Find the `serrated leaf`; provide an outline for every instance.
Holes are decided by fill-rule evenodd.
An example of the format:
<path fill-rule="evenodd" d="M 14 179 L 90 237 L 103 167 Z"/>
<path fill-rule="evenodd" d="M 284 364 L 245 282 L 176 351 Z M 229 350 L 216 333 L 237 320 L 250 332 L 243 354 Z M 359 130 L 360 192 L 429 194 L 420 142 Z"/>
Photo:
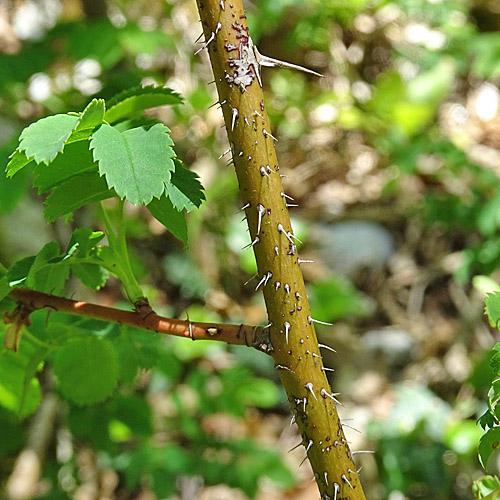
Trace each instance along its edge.
<path fill-rule="evenodd" d="M 103 200 L 117 195 L 109 189 L 104 178 L 100 177 L 97 172 L 90 171 L 71 178 L 54 188 L 51 194 L 46 198 L 45 203 L 44 217 L 50 222 L 61 216 L 65 215 L 89 203 Z"/>
<path fill-rule="evenodd" d="M 71 262 L 70 265 L 71 271 L 73 271 L 80 281 L 88 287 L 94 290 L 98 290 L 104 286 L 109 278 L 109 272 L 105 269 L 97 264 L 87 263 Z"/>
<path fill-rule="evenodd" d="M 169 182 L 174 166 L 173 160 L 174 152 L 171 147 L 173 143 L 168 134 L 169 129 L 161 124 L 156 125 L 147 131 L 141 128 L 131 129 L 121 133 L 109 125 L 104 124 L 92 135 L 91 142 L 95 161 L 99 162 L 99 170 L 101 175 L 105 175 L 109 187 L 114 188 L 119 196 L 128 200 L 134 204 L 149 204 L 154 197 L 159 198 L 164 190 L 164 183 Z"/>
<path fill-rule="evenodd" d="M 485 312 L 489 319 L 491 326 L 492 326 L 498 329 L 500 321 L 500 292 L 495 292 L 487 295 L 485 299 L 484 298 L 485 304 Z"/>
<path fill-rule="evenodd" d="M 65 145 L 79 119 L 78 117 L 66 114 L 61 114 L 43 118 L 32 124 L 21 132 L 19 150 L 25 153 L 27 158 L 33 158 L 36 163 L 44 163 L 48 165 L 59 153 L 63 151 Z"/>
<path fill-rule="evenodd" d="M 7 165 L 6 169 L 6 173 L 7 177 L 11 177 L 20 170 L 33 161 L 32 159 L 27 158 L 26 154 L 18 149 L 17 149 L 9 156 L 10 160 Z"/>
<path fill-rule="evenodd" d="M 171 181 L 165 185 L 165 190 L 173 205 L 178 210 L 186 209 L 188 212 L 200 206 L 205 197 L 203 191 L 203 187 L 198 179 L 200 177 L 194 172 L 184 168 L 179 160 L 174 160 L 175 166 L 175 171 L 172 175 Z"/>
<path fill-rule="evenodd" d="M 153 199 L 147 206 L 147 207 L 151 214 L 160 222 L 177 238 L 185 245 L 187 245 L 188 237 L 187 230 L 187 226 L 184 213 L 179 211 L 174 208 L 170 199 L 163 195 L 160 199 Z"/>
<path fill-rule="evenodd" d="M 486 432 L 481 438 L 478 448 L 479 459 L 483 468 L 487 469 L 486 468 L 488 461 L 492 454 L 499 448 L 500 444 L 500 427 L 493 427 Z"/>
<path fill-rule="evenodd" d="M 154 107 L 171 104 L 178 104 L 182 103 L 182 98 L 176 93 L 172 89 L 160 87 L 146 86 L 148 87 L 135 87 L 124 91 L 112 98 L 107 104 L 108 109 L 105 115 L 105 120 L 110 123 L 117 121 L 125 117 L 129 117 L 132 113 Z"/>
<path fill-rule="evenodd" d="M 91 336 L 72 341 L 57 351 L 54 363 L 54 372 L 57 378 L 60 390 L 65 397 L 78 405 L 91 405 L 104 400 L 110 396 L 117 384 L 119 372 L 117 354 L 111 343 L 106 340 Z"/>
<path fill-rule="evenodd" d="M 98 171 L 98 165 L 93 160 L 92 153 L 89 149 L 89 141 L 80 141 L 66 145 L 63 153 L 58 155 L 49 166 L 43 164 L 34 166 L 35 176 L 33 182 L 33 186 L 38 188 L 39 194 L 44 193 L 60 185 L 71 178 L 86 172 Z"/>
<path fill-rule="evenodd" d="M 87 139 L 95 128 L 102 124 L 104 120 L 105 108 L 105 101 L 102 99 L 93 99 L 87 106 L 84 111 L 80 115 L 78 121 L 68 142 L 73 142 Z"/>

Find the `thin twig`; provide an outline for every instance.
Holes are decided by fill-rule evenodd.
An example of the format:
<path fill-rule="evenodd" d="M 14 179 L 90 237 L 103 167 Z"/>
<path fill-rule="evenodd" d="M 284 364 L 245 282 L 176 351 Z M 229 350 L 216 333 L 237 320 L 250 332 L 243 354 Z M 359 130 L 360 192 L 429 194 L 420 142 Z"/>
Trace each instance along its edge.
<path fill-rule="evenodd" d="M 140 312 L 128 311 L 55 296 L 23 288 L 15 288 L 9 293 L 10 297 L 27 306 L 32 310 L 47 309 L 130 326 L 160 333 L 198 340 L 216 340 L 235 345 L 245 345 L 254 347 L 264 352 L 270 352 L 270 346 L 268 336 L 269 328 L 260 326 L 224 324 L 184 321 L 161 316 L 152 311 L 144 315 Z"/>

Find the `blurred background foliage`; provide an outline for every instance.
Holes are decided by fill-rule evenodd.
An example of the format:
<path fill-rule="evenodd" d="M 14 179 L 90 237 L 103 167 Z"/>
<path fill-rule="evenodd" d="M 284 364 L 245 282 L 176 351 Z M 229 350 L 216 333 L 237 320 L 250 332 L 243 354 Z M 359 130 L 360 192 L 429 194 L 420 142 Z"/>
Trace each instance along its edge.
<path fill-rule="evenodd" d="M 480 431 L 475 422 L 484 411 L 493 374 L 489 368 L 490 349 L 498 337 L 483 318 L 483 294 L 500 279 L 500 6 L 496 0 L 255 0 L 246 2 L 250 30 L 261 53 L 309 67 L 324 74 L 322 79 L 281 69 L 265 69 L 262 76 L 286 190 L 300 207 L 291 209 L 302 258 L 316 260 L 303 266 L 315 318 L 336 323 L 334 327 L 318 327 L 321 342 L 334 346 L 340 355 L 325 354 L 326 365 L 336 369 L 331 378 L 334 390 L 342 393 L 341 417 L 363 432 L 346 429 L 353 449 L 376 450 L 356 457 L 368 499 L 470 499 L 473 481 L 483 473 L 476 456 Z M 27 387 L 8 377 L 28 359 L 10 352 L 0 353 L 0 426 L 0 487 L 7 499 L 222 499 L 269 498 L 303 500 L 318 498 L 308 463 L 299 468 L 304 449 L 284 453 L 301 439 L 288 423 L 289 411 L 270 359 L 248 349 L 162 338 L 95 322 L 95 335 L 122 347 L 109 357 L 109 371 L 118 385 L 113 398 L 93 406 L 79 407 L 69 384 L 54 388 L 57 353 L 39 370 L 39 385 Z M 187 250 L 138 207 L 126 206 L 134 268 L 156 309 L 163 314 L 195 320 L 265 324 L 265 308 L 252 280 L 255 266 L 245 226 L 236 210 L 241 206 L 233 171 L 219 155 L 228 148 L 220 110 L 208 107 L 217 100 L 206 53 L 193 56 L 200 31 L 194 0 L 0 0 L 0 164 L 5 165 L 23 127 L 45 115 L 81 110 L 95 96 L 107 98 L 134 84 L 169 85 L 186 99 L 182 106 L 151 111 L 171 129 L 177 155 L 202 178 L 208 200 L 188 217 L 190 246 Z M 8 180 L 0 174 L 0 262 L 6 265 L 23 256 L 37 253 L 47 241 L 57 239 L 65 248 L 75 224 L 99 229 L 99 220 L 92 207 L 78 211 L 73 222 L 44 225 L 40 198 L 29 187 L 29 173 Z M 36 313 L 32 336 L 49 334 L 64 339 L 80 326 L 74 318 Z M 67 294 L 116 306 L 125 298 L 113 279 L 95 296 L 74 281 Z M 500 468 L 498 457 L 493 456 L 488 467 L 496 474 Z"/>

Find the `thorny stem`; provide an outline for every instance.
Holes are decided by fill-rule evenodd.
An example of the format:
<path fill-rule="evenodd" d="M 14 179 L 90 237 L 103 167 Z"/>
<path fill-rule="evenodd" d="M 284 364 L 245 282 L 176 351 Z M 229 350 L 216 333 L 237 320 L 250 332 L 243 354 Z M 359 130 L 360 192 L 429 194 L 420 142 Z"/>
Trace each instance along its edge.
<path fill-rule="evenodd" d="M 195 340 L 216 340 L 235 345 L 244 345 L 251 346 L 263 352 L 269 352 L 269 329 L 261 326 L 239 325 L 193 322 L 180 320 L 163 317 L 152 311 L 145 314 L 141 312 L 128 311 L 55 296 L 19 287 L 12 290 L 9 294 L 11 298 L 23 304 L 31 310 L 46 309 L 50 311 L 57 311 L 90 318 L 126 325 L 159 333 L 172 335 Z"/>
<path fill-rule="evenodd" d="M 325 375 L 305 289 L 282 185 L 270 124 L 267 115 L 260 80 L 259 60 L 248 31 L 242 0 L 197 0 L 208 52 L 210 57 L 242 197 L 257 263 L 271 329 L 270 336 L 274 359 L 302 437 L 323 500 L 342 499 L 361 500 L 365 498 L 337 412 L 333 392 Z"/>

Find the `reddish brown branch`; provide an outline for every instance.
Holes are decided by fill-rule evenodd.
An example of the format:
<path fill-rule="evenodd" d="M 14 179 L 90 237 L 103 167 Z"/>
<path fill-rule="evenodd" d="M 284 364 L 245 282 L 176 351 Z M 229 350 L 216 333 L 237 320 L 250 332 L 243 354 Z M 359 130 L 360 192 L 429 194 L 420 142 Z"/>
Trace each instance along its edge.
<path fill-rule="evenodd" d="M 269 352 L 268 328 L 260 326 L 209 323 L 185 321 L 163 317 L 152 311 L 146 313 L 122 310 L 55 296 L 23 288 L 15 288 L 10 292 L 9 296 L 21 303 L 30 310 L 47 309 L 101 320 L 126 325 L 159 333 L 172 335 L 197 340 L 216 340 L 225 342 L 229 344 L 251 346 L 264 352 Z"/>

